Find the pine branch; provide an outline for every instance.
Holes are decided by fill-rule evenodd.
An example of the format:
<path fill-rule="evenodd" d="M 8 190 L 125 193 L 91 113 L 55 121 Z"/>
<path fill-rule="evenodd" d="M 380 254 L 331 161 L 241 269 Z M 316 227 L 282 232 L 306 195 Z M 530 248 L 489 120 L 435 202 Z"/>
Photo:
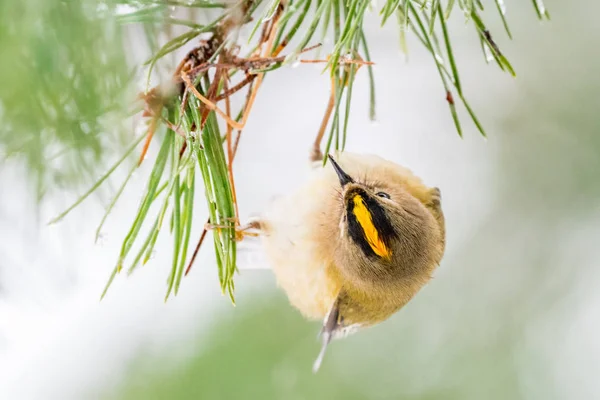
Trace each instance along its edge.
<path fill-rule="evenodd" d="M 109 3 L 98 1 L 90 14 L 89 5 L 69 2 L 39 7 L 37 16 L 47 23 L 42 36 L 31 24 L 19 32 L 14 23 L 0 24 L 0 46 L 12 55 L 16 67 L 2 63 L 0 89 L 2 96 L 0 142 L 7 155 L 22 158 L 36 174 L 39 183 L 66 172 L 63 165 L 52 169 L 50 155 L 63 148 L 80 159 L 79 170 L 95 171 L 103 151 L 115 144 L 115 139 L 104 133 L 100 120 L 110 112 L 124 110 L 122 88 L 132 79 L 125 66 L 124 49 L 114 45 L 115 38 L 124 37 L 118 26 L 134 24 L 143 27 L 152 56 L 138 69 L 146 72 L 148 86 L 135 103 L 133 113 L 146 119 L 146 133 L 132 141 L 129 152 L 138 151 L 138 164 L 132 165 L 100 223 L 98 233 L 133 174 L 143 162 L 154 162 L 139 208 L 127 233 L 103 296 L 116 276 L 127 267 L 129 275 L 151 258 L 159 235 L 169 229 L 173 239 L 173 254 L 165 299 L 179 291 L 209 228 L 212 232 L 221 288 L 234 302 L 234 277 L 236 270 L 236 243 L 241 237 L 233 169 L 233 162 L 241 135 L 266 76 L 289 63 L 322 63 L 331 78 L 330 98 L 315 145 L 315 154 L 322 156 L 332 148 L 343 150 L 347 139 L 355 78 L 366 65 L 370 87 L 369 117 L 375 118 L 374 72 L 362 24 L 371 0 L 238 0 L 234 2 L 149 0 Z M 382 26 L 395 14 L 401 34 L 401 46 L 405 48 L 404 35 L 411 31 L 433 57 L 457 132 L 463 134 L 454 97 L 458 98 L 483 136 L 485 131 L 465 97 L 446 19 L 459 11 L 467 18 L 481 42 L 486 58 L 494 60 L 500 69 L 514 76 L 515 71 L 482 19 L 483 2 L 472 0 L 387 0 L 380 11 Z M 210 215 L 197 245 L 192 235 L 195 201 L 202 191 Z M 72 206 L 50 222 L 58 222 L 97 189 L 130 158 L 123 156 Z M 24 3 L 12 4 L 0 4 L 2 19 L 24 14 Z M 325 59 L 310 57 L 328 35 L 333 38 L 333 47 Z M 240 55 L 239 29 L 251 29 L 249 53 Z M 197 43 L 175 66 L 166 61 L 187 43 Z M 157 36 L 175 26 L 185 30 L 158 47 Z M 495 6 L 507 34 L 511 38 L 503 1 L 497 0 Z M 532 0 L 539 19 L 549 18 L 541 0 Z M 232 114 L 231 98 L 244 98 L 242 107 Z M 160 149 L 154 158 L 147 155 L 151 142 L 159 142 Z M 155 86 L 149 85 L 168 68 L 167 80 Z M 190 18 L 175 16 L 172 11 L 189 11 Z M 199 10 L 202 18 L 213 14 L 212 21 L 192 16 Z M 325 152 L 321 154 L 320 139 L 325 139 Z M 157 203 L 158 211 L 152 216 L 149 210 Z M 292 50 L 288 45 L 296 38 L 298 43 Z M 188 261 L 188 251 L 193 244 L 194 250 Z M 66 14 L 69 23 L 60 23 Z M 66 59 L 54 59 L 56 53 Z M 95 157 L 87 158 L 90 149 Z"/>

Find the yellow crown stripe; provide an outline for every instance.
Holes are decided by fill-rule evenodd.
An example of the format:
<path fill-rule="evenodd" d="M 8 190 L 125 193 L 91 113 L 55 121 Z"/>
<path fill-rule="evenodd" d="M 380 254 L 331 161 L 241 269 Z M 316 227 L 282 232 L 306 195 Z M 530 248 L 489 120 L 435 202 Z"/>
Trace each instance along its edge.
<path fill-rule="evenodd" d="M 371 214 L 366 205 L 363 198 L 359 195 L 355 195 L 353 198 L 354 205 L 353 212 L 358 222 L 361 226 L 365 235 L 365 237 L 369 245 L 378 256 L 388 259 L 391 257 L 391 252 L 380 238 L 377 229 L 373 223 Z"/>

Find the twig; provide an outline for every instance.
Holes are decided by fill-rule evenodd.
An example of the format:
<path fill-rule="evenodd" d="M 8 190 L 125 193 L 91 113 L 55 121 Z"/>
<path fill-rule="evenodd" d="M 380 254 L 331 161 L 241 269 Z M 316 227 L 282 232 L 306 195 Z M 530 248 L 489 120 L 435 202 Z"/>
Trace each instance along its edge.
<path fill-rule="evenodd" d="M 239 210 L 236 193 L 234 180 L 233 167 L 233 163 L 234 155 L 232 145 L 232 137 L 233 131 L 230 125 L 226 125 L 226 140 L 227 144 L 228 166 L 228 173 L 231 184 L 232 196 L 232 201 L 234 205 L 236 218 L 235 219 L 235 227 L 239 226 Z M 231 111 L 230 98 L 226 96 L 225 100 L 226 106 L 226 112 L 229 117 L 231 116 Z M 226 92 L 228 85 L 228 77 L 226 73 L 223 81 L 224 85 L 223 87 Z"/>
<path fill-rule="evenodd" d="M 235 129 L 242 129 L 245 125 L 251 109 L 254 103 L 256 96 L 257 92 L 261 85 L 264 77 L 264 72 L 260 72 L 257 77 L 255 85 L 251 93 L 249 101 L 246 105 L 245 109 L 243 113 L 242 121 L 239 128 Z M 269 33 L 268 40 L 264 49 L 263 57 L 266 57 L 270 55 L 275 37 L 276 32 L 276 28 L 283 9 L 280 4 L 277 11 L 272 20 L 271 28 Z"/>
<path fill-rule="evenodd" d="M 207 62 L 187 70 L 188 75 L 193 78 L 199 74 L 208 70 L 211 68 L 222 68 L 242 70 L 246 72 L 253 69 L 257 70 L 267 68 L 274 64 L 285 62 L 286 56 L 273 57 L 262 57 L 246 58 L 232 57 L 228 60 L 224 60 L 219 63 L 211 63 Z M 306 48 L 301 51 L 300 54 L 313 50 L 321 46 L 321 44 L 317 44 Z M 312 62 L 323 62 L 319 60 L 301 60 L 301 62 L 311 63 Z M 226 95 L 221 95 L 221 101 Z M 245 82 L 247 83 L 248 77 Z M 353 61 L 349 61 L 350 64 Z"/>
<path fill-rule="evenodd" d="M 218 102 L 222 100 L 227 98 L 233 94 L 244 88 L 248 84 L 252 83 L 257 76 L 256 74 L 248 74 L 246 78 L 240 82 L 230 89 L 225 91 L 220 95 L 215 98 L 215 102 Z"/>
<path fill-rule="evenodd" d="M 331 89 L 328 104 L 317 135 L 313 144 L 313 147 L 311 155 L 311 161 L 317 161 L 323 158 L 322 151 L 321 153 L 320 145 L 324 136 L 329 120 L 335 104 L 335 89 L 333 77 L 331 79 Z"/>
<path fill-rule="evenodd" d="M 232 128 L 238 129 L 239 133 L 231 153 L 230 163 L 232 163 L 236 153 L 241 135 L 241 131 L 245 124 L 249 112 L 256 96 L 257 91 L 264 75 L 264 73 L 260 73 L 255 76 L 257 77 L 256 81 L 250 80 L 250 86 L 244 107 L 242 123 L 240 124 L 228 124 L 228 137 Z M 279 7 L 277 12 L 272 21 L 271 28 L 268 41 L 264 51 L 266 57 L 269 53 L 275 37 L 276 30 L 275 28 L 281 14 L 281 7 Z M 187 267 L 185 274 L 187 276 L 195 260 L 197 254 L 206 236 L 208 230 L 207 228 L 210 223 L 210 217 L 205 225 L 193 255 Z M 193 86 L 192 86 L 188 76 L 182 73 L 182 77 L 195 96 L 197 91 Z M 226 121 L 231 119 L 228 112 L 225 116 Z M 233 179 L 232 181 L 232 194 L 235 199 L 235 192 L 233 188 Z M 239 214 L 236 207 L 236 219 Z M 226 104 L 226 108 L 228 108 L 228 101 Z M 235 200 L 234 202 L 237 208 L 237 203 Z M 231 172 L 231 167 L 227 169 Z M 215 111 L 218 110 L 215 105 Z M 236 125 L 240 127 L 236 128 Z"/>
<path fill-rule="evenodd" d="M 244 127 L 245 121 L 241 124 L 234 121 L 225 114 L 227 113 L 224 112 L 208 99 L 198 92 L 198 91 L 195 87 L 191 82 L 189 77 L 186 73 L 182 71 L 181 76 L 186 85 L 187 90 L 190 90 L 194 96 L 204 104 L 210 110 L 217 112 L 221 117 L 225 119 L 227 123 L 236 129 L 240 129 Z"/>
<path fill-rule="evenodd" d="M 163 117 L 161 117 L 161 121 L 166 124 L 169 128 L 179 135 L 185 139 L 186 138 L 186 134 L 182 132 L 181 132 L 180 128 L 169 121 Z"/>
<path fill-rule="evenodd" d="M 158 116 L 153 116 L 150 122 L 147 133 L 142 150 L 139 157 L 138 166 L 140 166 L 142 162 L 143 162 L 145 158 L 155 131 L 158 119 Z"/>
<path fill-rule="evenodd" d="M 204 227 L 199 240 L 197 244 L 193 254 L 189 262 L 185 272 L 184 276 L 187 276 L 195 260 L 201 246 L 205 238 L 207 233 L 206 224 L 210 223 L 210 218 L 208 218 L 206 223 Z"/>

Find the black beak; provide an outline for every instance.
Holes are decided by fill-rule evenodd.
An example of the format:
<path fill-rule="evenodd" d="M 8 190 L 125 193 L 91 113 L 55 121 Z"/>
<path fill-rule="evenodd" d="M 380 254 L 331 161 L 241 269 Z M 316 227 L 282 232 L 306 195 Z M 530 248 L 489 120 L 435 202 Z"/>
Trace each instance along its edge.
<path fill-rule="evenodd" d="M 331 155 L 328 155 L 329 160 L 330 160 L 333 167 L 338 176 L 340 183 L 342 187 L 349 183 L 353 183 L 354 181 L 349 175 L 345 173 L 333 158 Z"/>

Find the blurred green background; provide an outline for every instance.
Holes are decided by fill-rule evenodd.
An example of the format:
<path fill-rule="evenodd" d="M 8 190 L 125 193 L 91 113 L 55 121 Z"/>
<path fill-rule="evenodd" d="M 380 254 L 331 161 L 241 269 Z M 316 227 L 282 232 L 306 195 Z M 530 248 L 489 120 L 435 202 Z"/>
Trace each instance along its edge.
<path fill-rule="evenodd" d="M 204 339 L 206 347 L 175 368 L 160 369 L 160 359 L 139 358 L 117 397 L 125 399 L 207 398 L 316 399 L 513 399 L 596 398 L 600 391 L 566 394 L 550 360 L 563 355 L 564 337 L 573 316 L 569 309 L 575 301 L 599 276 L 585 249 L 593 250 L 599 235 L 576 234 L 583 226 L 596 224 L 599 207 L 600 138 L 598 134 L 600 97 L 600 57 L 593 49 L 600 48 L 600 37 L 575 3 L 548 2 L 554 21 L 541 27 L 531 23 L 532 16 L 525 7 L 514 8 L 510 21 L 516 40 L 502 44 L 517 66 L 519 76 L 510 100 L 499 101 L 488 112 L 498 123 L 486 151 L 496 154 L 492 206 L 488 215 L 461 248 L 445 259 L 435 280 L 413 302 L 387 323 L 334 344 L 319 374 L 313 376 L 310 367 L 317 350 L 315 335 L 319 326 L 307 324 L 286 303 L 284 295 L 256 299 L 257 295 L 240 297 L 235 313 L 228 313 Z M 600 363 L 590 366 L 600 373 Z"/>
<path fill-rule="evenodd" d="M 540 27 L 531 22 L 531 11 L 518 4 L 508 16 L 516 39 L 502 44 L 517 66 L 519 76 L 509 99 L 492 100 L 487 115 L 497 124 L 485 151 L 495 155 L 491 209 L 463 245 L 444 260 L 436 278 L 414 301 L 390 321 L 333 345 L 320 372 L 316 376 L 309 370 L 317 350 L 315 335 L 319 326 L 307 324 L 287 305 L 283 294 L 265 299 L 254 294 L 240 298 L 235 313 L 228 313 L 203 339 L 204 347 L 176 368 L 160 368 L 160 358 L 137 360 L 117 399 L 155 398 L 368 399 L 591 399 L 600 396 L 599 389 L 571 383 L 561 369 L 586 368 L 562 361 L 557 369 L 554 360 L 569 357 L 565 339 L 575 316 L 570 310 L 592 291 L 599 276 L 591 252 L 597 248 L 599 199 L 600 138 L 598 134 L 600 97 L 600 58 L 594 49 L 600 48 L 600 36 L 587 16 L 595 6 L 583 1 L 567 3 L 547 2 L 554 20 Z M 585 380 L 600 372 L 598 359 L 579 378 Z M 273 280 L 265 274 L 256 279 Z M 568 388 L 576 385 L 581 392 Z"/>

